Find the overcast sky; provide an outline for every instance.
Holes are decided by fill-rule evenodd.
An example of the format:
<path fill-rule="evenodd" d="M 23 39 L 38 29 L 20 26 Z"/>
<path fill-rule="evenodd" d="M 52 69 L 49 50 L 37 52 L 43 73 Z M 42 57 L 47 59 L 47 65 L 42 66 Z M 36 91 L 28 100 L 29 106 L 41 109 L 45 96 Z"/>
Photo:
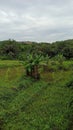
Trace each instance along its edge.
<path fill-rule="evenodd" d="M 24 41 L 27 41 L 50 42 L 67 39 L 72 39 L 73 37 L 73 0 L 0 0 L 0 40 L 12 39 Z"/>

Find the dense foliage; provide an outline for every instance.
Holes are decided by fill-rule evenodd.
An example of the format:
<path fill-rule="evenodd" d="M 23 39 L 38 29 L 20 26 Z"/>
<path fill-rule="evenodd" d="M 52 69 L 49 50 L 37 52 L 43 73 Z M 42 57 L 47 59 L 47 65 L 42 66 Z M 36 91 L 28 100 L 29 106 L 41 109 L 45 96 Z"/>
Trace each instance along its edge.
<path fill-rule="evenodd" d="M 49 43 L 44 43 L 28 42 L 18 42 L 14 40 L 9 40 L 5 41 L 1 41 L 0 44 L 0 59 L 15 59 L 24 60 L 29 53 L 43 54 L 44 56 L 47 55 L 51 58 L 57 56 L 55 55 L 61 54 L 67 59 L 72 59 L 73 57 L 73 40 L 69 40 L 56 42 L 51 44 Z"/>

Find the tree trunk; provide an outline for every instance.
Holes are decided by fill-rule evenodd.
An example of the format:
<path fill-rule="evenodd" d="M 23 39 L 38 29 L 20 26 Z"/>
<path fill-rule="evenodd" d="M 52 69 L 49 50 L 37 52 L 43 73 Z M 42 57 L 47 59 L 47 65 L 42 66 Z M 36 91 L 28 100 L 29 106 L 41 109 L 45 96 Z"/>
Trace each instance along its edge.
<path fill-rule="evenodd" d="M 40 74 L 38 72 L 38 65 L 34 65 L 32 72 L 32 77 L 36 79 L 39 79 L 40 78 Z"/>
<path fill-rule="evenodd" d="M 30 76 L 30 73 L 28 69 L 26 69 L 26 75 L 29 76 Z"/>
<path fill-rule="evenodd" d="M 40 75 L 38 71 L 38 65 L 33 65 L 35 66 L 32 66 L 30 73 L 28 69 L 26 69 L 26 75 L 29 76 L 33 77 L 35 79 L 39 79 L 40 77 Z"/>

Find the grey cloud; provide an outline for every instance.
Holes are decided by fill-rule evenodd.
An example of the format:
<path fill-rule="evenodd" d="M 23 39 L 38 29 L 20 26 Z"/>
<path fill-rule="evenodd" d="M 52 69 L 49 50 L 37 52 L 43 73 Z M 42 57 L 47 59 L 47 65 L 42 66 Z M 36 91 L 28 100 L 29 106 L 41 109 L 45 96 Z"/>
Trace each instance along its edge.
<path fill-rule="evenodd" d="M 71 0 L 26 0 L 28 1 L 24 0 L 0 0 L 0 40 L 7 39 L 12 38 L 10 39 L 20 40 L 24 40 L 41 41 L 45 41 L 50 42 L 58 40 L 68 39 L 69 38 L 73 38 L 72 33 L 73 35 L 73 1 Z"/>

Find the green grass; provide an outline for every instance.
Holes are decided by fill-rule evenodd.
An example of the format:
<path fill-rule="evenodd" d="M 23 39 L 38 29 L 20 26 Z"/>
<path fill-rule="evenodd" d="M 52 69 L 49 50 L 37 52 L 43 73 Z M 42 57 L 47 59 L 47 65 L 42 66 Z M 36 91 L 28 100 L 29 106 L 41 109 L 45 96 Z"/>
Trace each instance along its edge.
<path fill-rule="evenodd" d="M 72 109 L 72 103 L 70 106 L 70 104 L 73 99 L 73 89 L 68 87 L 67 86 L 68 83 L 73 76 L 73 72 L 72 72 L 71 68 L 67 70 L 61 70 L 50 72 L 49 71 L 45 72 L 41 72 L 41 79 L 40 81 L 36 81 L 30 78 L 23 76 L 24 72 L 24 70 L 23 68 L 18 61 L 14 62 L 15 61 L 9 61 L 8 66 L 3 68 L 1 66 L 0 71 L 0 129 L 3 130 L 69 130 L 73 130 L 73 124 L 71 123 L 72 119 L 73 112 Z M 70 63 L 66 62 L 68 63 L 65 62 L 65 64 L 71 65 L 71 61 Z M 18 66 L 14 65 L 17 64 L 18 64 Z M 3 65 L 3 60 L 2 63 Z M 1 61 L 0 63 L 1 65 Z M 9 65 L 10 63 L 10 67 Z"/>
<path fill-rule="evenodd" d="M 12 60 L 0 60 L 0 68 L 3 68 L 6 67 L 4 68 L 8 67 L 19 66 L 23 65 L 19 62 L 21 61 L 14 60 L 10 61 Z"/>
<path fill-rule="evenodd" d="M 0 86 L 4 86 L 3 87 L 7 86 L 8 87 L 15 86 L 22 75 L 23 72 L 24 74 L 24 69 L 22 65 L 19 61 L 15 61 L 5 60 L 1 61 L 3 60 L 0 60 Z"/>

